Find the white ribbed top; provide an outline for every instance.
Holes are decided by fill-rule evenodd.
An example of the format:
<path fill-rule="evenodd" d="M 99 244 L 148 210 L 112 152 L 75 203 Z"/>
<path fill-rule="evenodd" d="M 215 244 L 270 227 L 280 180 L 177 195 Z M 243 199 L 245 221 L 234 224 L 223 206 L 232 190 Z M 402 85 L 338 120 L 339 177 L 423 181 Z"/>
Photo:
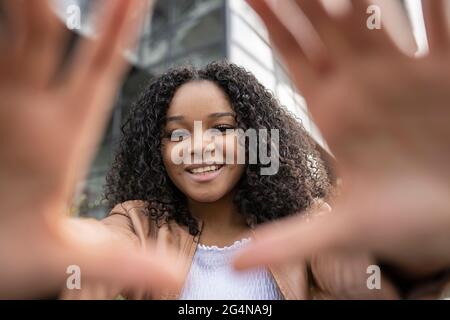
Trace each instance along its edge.
<path fill-rule="evenodd" d="M 209 246 L 199 244 L 193 258 L 192 264 L 180 297 L 181 300 L 196 300 L 219 299 L 229 300 L 233 299 L 240 300 L 244 299 L 255 300 L 278 300 L 283 299 L 272 276 L 266 268 L 256 268 L 251 270 L 239 272 L 234 270 L 232 266 L 233 255 L 251 239 L 247 238 L 236 242 L 230 246 L 223 247 Z"/>

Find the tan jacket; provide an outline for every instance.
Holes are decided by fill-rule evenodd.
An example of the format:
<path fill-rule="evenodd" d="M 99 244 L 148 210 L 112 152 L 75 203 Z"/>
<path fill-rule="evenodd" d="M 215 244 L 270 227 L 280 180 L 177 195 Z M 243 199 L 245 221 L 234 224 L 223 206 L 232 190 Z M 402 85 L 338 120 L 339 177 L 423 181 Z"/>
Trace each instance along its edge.
<path fill-rule="evenodd" d="M 366 272 L 368 266 L 374 263 L 369 255 L 361 254 L 330 254 L 314 257 L 311 262 L 311 273 L 305 260 L 301 260 L 277 266 L 269 266 L 269 270 L 273 277 L 284 299 L 325 299 L 329 298 L 338 299 L 371 299 L 375 298 L 388 299 L 397 298 L 396 290 L 388 280 L 382 279 L 382 290 L 371 290 L 367 289 L 366 281 L 368 276 Z M 186 277 L 191 265 L 201 234 L 203 225 L 201 221 L 199 226 L 200 234 L 194 237 L 190 234 L 185 226 L 181 226 L 174 222 L 164 223 L 159 224 L 149 217 L 144 202 L 139 200 L 135 200 L 118 204 L 102 222 L 107 227 L 115 234 L 122 243 L 145 249 L 147 245 L 151 243 L 161 250 L 173 250 L 177 256 L 177 260 Z M 146 291 L 138 292 L 129 292 L 116 288 L 109 288 L 103 284 L 83 283 L 81 290 L 67 290 L 62 293 L 62 299 L 114 299 L 121 296 L 131 299 L 178 299 L 182 288 L 169 292 L 150 292 Z"/>

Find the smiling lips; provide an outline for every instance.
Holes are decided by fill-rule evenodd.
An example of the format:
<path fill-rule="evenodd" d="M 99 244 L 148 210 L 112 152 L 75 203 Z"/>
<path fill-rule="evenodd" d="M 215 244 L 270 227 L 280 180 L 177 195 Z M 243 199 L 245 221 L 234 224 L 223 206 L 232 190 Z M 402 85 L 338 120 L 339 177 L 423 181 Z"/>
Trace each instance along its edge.
<path fill-rule="evenodd" d="M 188 174 L 194 181 L 201 182 L 205 182 L 210 181 L 216 178 L 221 172 L 224 165 L 220 164 L 207 165 L 201 164 L 203 165 L 195 165 L 187 167 L 185 170 Z"/>

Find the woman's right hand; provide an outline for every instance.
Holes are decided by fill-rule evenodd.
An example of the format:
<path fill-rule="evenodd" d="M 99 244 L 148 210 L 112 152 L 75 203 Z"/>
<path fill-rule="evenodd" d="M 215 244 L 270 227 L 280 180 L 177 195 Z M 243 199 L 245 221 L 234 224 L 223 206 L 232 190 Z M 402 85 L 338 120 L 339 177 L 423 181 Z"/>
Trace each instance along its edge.
<path fill-rule="evenodd" d="M 179 276 L 170 259 L 163 257 L 152 250 L 142 253 L 114 239 L 114 235 L 104 228 L 100 222 L 68 219 L 65 214 L 76 183 L 86 172 L 106 124 L 116 94 L 127 69 L 127 64 L 121 53 L 123 44 L 134 38 L 139 20 L 134 15 L 134 11 L 147 12 L 140 6 L 146 4 L 145 0 L 121 0 L 107 1 L 99 37 L 94 41 L 82 39 L 74 51 L 73 59 L 61 70 L 68 34 L 52 12 L 47 1 L 3 0 L 5 26 L 0 41 L 0 162 L 0 298 L 36 298 L 55 294 L 64 286 L 68 265 L 80 266 L 82 281 L 93 278 L 113 284 L 130 287 L 165 287 L 179 284 Z"/>

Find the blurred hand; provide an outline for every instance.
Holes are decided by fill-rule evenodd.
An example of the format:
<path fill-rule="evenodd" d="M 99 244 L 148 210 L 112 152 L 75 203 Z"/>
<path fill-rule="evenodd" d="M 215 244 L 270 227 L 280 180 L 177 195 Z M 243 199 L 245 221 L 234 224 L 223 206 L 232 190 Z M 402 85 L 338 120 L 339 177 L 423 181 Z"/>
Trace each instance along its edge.
<path fill-rule="evenodd" d="M 64 216 L 77 182 L 85 174 L 108 119 L 115 96 L 128 67 L 120 52 L 129 45 L 137 32 L 138 19 L 134 12 L 145 13 L 144 2 L 137 0 L 108 1 L 98 40 L 92 41 L 83 39 L 77 46 L 71 61 L 60 71 L 67 43 L 68 34 L 51 11 L 46 0 L 36 1 L 4 0 L 2 4 L 6 13 L 5 26 L 0 41 L 0 143 L 0 246 L 0 298 L 34 298 L 56 293 L 65 283 L 67 266 L 74 264 L 80 266 L 83 278 L 94 278 L 130 286 L 151 286 L 162 287 L 179 283 L 178 275 L 168 260 L 151 251 L 146 254 L 139 253 L 124 246 L 105 230 L 100 223 L 84 221 L 73 221 Z"/>
<path fill-rule="evenodd" d="M 366 26 L 368 1 L 351 0 L 352 9 L 343 16 L 330 16 L 317 0 L 277 1 L 278 7 L 272 1 L 248 0 L 267 26 L 271 39 L 278 50 L 299 90 L 305 98 L 315 121 L 337 159 L 339 176 L 343 179 L 342 196 L 332 205 L 333 213 L 309 223 L 299 217 L 261 228 L 256 241 L 237 257 L 236 265 L 241 268 L 282 261 L 337 248 L 369 249 L 377 255 L 413 273 L 422 274 L 450 267 L 450 107 L 450 35 L 445 19 L 444 0 L 423 1 L 430 48 L 428 56 L 416 58 L 402 54 L 383 29 L 370 31 Z M 315 43 L 300 33 L 294 22 L 301 20 L 300 9 L 311 23 L 320 41 Z M 282 9 L 287 4 L 296 6 L 299 11 Z"/>

